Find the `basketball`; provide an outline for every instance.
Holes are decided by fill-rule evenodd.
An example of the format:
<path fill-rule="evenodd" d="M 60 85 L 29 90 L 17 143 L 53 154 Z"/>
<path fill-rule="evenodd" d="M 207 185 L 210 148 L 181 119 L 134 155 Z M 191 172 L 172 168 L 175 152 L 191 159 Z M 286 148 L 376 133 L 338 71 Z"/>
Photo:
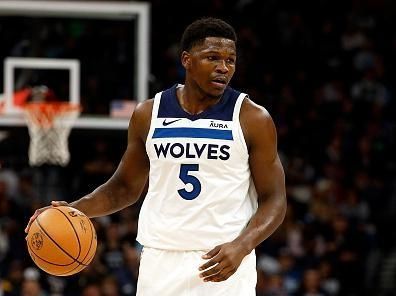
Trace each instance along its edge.
<path fill-rule="evenodd" d="M 88 217 L 80 211 L 68 206 L 60 206 L 58 207 L 52 207 L 44 211 L 35 219 L 30 228 L 26 238 L 28 251 L 32 259 L 38 267 L 49 274 L 59 276 L 67 276 L 75 274 L 86 268 L 92 260 L 95 254 L 97 245 L 97 239 L 96 232 L 92 223 Z"/>

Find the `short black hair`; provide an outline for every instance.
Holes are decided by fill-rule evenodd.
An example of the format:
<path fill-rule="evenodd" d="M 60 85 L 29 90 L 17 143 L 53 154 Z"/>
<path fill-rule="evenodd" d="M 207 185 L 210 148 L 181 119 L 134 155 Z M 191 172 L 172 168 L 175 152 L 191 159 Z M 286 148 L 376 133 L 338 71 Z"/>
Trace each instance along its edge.
<path fill-rule="evenodd" d="M 229 24 L 221 19 L 209 17 L 205 17 L 197 20 L 190 24 L 185 30 L 183 34 L 181 39 L 180 46 L 181 52 L 190 50 L 194 46 L 204 41 L 205 37 L 220 37 L 224 38 L 229 39 L 235 42 L 237 41 L 237 36 L 235 31 L 233 27 Z"/>

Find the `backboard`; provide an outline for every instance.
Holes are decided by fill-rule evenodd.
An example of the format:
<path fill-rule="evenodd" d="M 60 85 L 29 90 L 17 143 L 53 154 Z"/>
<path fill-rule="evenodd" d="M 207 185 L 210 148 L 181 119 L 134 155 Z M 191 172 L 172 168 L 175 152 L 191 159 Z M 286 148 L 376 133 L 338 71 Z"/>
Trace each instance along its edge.
<path fill-rule="evenodd" d="M 80 102 L 83 107 L 82 115 L 75 123 L 75 128 L 98 129 L 124 129 L 128 127 L 129 118 L 113 117 L 109 114 L 122 114 L 109 110 L 115 106 L 121 106 L 123 101 L 142 101 L 148 98 L 149 70 L 149 28 L 150 8 L 148 3 L 140 2 L 51 1 L 0 1 L 0 58 L 3 65 L 0 82 L 0 91 L 2 103 L 5 107 L 0 115 L 0 126 L 25 126 L 20 110 L 13 105 L 13 94 L 25 81 L 28 85 L 52 83 L 55 90 L 64 101 Z"/>

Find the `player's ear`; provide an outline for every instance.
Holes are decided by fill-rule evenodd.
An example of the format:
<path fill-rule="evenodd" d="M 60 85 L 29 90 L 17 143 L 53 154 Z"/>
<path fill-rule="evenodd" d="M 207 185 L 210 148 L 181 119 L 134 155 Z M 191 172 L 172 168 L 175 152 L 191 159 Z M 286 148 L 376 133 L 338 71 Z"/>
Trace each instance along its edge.
<path fill-rule="evenodd" d="M 189 68 L 191 65 L 191 54 L 189 52 L 185 51 L 183 51 L 181 55 L 181 62 L 182 64 L 185 69 L 189 69 Z"/>

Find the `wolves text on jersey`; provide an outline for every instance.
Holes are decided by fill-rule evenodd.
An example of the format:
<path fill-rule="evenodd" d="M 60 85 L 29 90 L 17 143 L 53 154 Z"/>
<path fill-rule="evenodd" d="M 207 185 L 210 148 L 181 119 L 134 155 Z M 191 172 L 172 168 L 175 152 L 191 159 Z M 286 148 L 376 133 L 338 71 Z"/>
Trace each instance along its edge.
<path fill-rule="evenodd" d="M 186 144 L 178 143 L 162 143 L 158 144 L 153 144 L 158 158 L 162 157 L 165 158 L 171 157 L 176 158 L 182 158 L 180 157 L 189 158 L 198 158 L 205 157 L 208 159 L 213 159 L 228 160 L 230 156 L 229 150 L 231 146 L 225 145 L 209 144 L 205 143 L 201 144 L 195 143 L 184 143 Z"/>

